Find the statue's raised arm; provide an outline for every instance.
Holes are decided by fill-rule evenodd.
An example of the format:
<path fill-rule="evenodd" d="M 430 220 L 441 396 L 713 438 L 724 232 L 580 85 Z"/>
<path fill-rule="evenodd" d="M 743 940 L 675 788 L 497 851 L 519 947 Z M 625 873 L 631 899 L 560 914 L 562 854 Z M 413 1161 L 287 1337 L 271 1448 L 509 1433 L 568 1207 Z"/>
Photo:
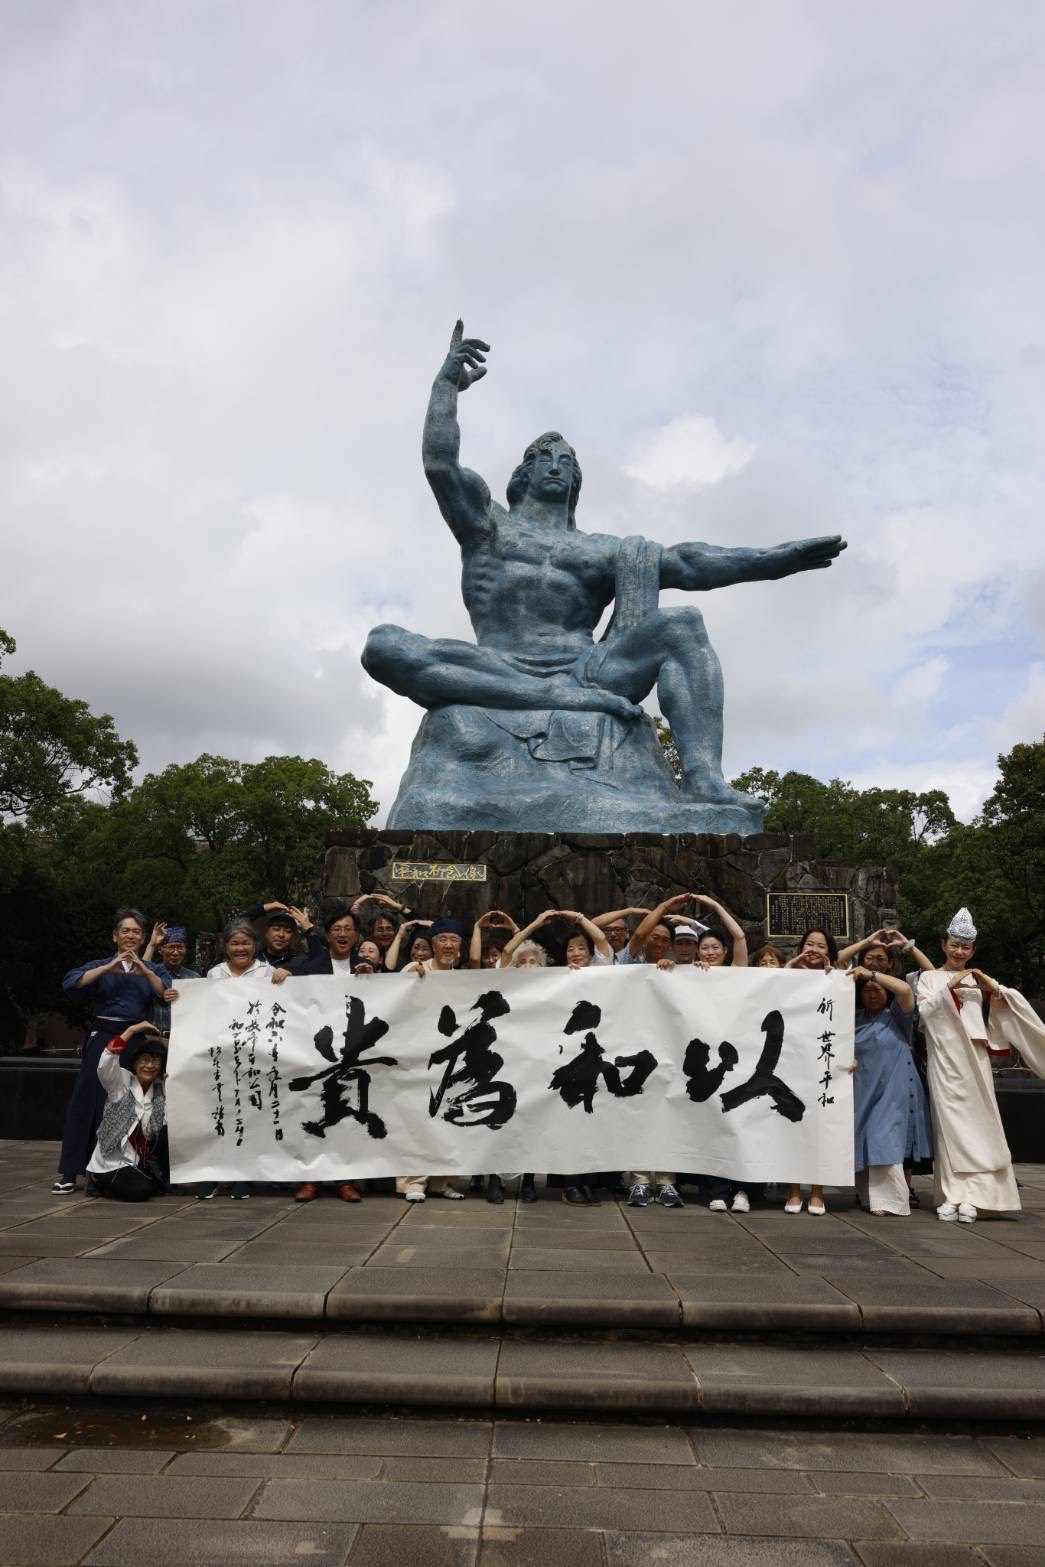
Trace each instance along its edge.
<path fill-rule="evenodd" d="M 486 374 L 485 356 L 490 346 L 481 340 L 463 337 L 463 321 L 457 320 L 447 356 L 434 381 L 425 420 L 422 450 L 424 471 L 437 500 L 441 513 L 462 546 L 473 542 L 487 530 L 491 497 L 483 477 L 460 465 L 460 430 L 457 414 L 458 395 Z"/>

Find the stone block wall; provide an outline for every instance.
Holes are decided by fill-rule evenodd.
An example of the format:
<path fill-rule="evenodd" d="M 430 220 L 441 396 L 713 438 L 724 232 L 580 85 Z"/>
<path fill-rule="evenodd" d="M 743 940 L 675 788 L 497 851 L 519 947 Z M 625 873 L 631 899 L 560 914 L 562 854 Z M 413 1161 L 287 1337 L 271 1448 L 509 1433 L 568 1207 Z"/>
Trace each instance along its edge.
<path fill-rule="evenodd" d="M 387 892 L 425 919 L 448 913 L 468 921 L 493 908 L 502 908 L 523 924 L 549 905 L 579 909 L 591 915 L 627 905 L 649 906 L 685 890 L 709 893 L 734 913 L 755 945 L 764 940 L 766 894 L 770 891 L 838 891 L 848 893 L 852 940 L 896 918 L 898 891 L 896 872 L 886 867 L 853 867 L 817 860 L 814 835 L 758 834 L 750 836 L 681 834 L 566 835 L 352 829 L 330 831 L 316 891 L 321 907 L 368 892 Z M 390 879 L 394 860 L 459 862 L 487 866 L 486 882 L 406 882 Z"/>

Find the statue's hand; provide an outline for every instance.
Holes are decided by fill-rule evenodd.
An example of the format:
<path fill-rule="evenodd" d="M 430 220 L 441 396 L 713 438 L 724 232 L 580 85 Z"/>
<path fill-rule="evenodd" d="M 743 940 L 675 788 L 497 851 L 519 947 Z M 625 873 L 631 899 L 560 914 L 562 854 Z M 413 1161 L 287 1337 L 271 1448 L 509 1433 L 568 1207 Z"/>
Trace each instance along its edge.
<path fill-rule="evenodd" d="M 781 576 L 802 571 L 827 568 L 841 552 L 847 548 L 847 541 L 836 535 L 798 541 L 781 547 Z"/>
<path fill-rule="evenodd" d="M 489 345 L 480 339 L 463 338 L 463 323 L 460 319 L 456 322 L 451 338 L 450 349 L 437 378 L 447 380 L 461 392 L 486 374 L 485 356 L 489 351 Z"/>

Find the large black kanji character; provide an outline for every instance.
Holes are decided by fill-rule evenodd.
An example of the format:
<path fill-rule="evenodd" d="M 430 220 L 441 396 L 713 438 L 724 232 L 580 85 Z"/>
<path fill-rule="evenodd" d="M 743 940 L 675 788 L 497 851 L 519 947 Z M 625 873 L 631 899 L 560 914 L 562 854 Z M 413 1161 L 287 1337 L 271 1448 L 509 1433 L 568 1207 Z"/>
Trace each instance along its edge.
<path fill-rule="evenodd" d="M 608 1062 L 594 1032 L 601 1022 L 601 1008 L 583 999 L 576 1004 L 563 1032 L 568 1035 L 587 1029 L 580 1054 L 556 1070 L 549 1085 L 550 1090 L 556 1091 L 571 1109 L 582 1103 L 586 1113 L 591 1114 L 600 1078 L 614 1098 L 632 1097 L 641 1093 L 646 1081 L 656 1068 L 656 1058 L 649 1050 L 641 1050 L 629 1056 L 616 1056 L 613 1062 Z M 625 1076 L 621 1074 L 620 1068 L 630 1068 Z"/>
<path fill-rule="evenodd" d="M 480 1014 L 457 1038 L 453 1038 L 460 1026 L 452 1008 L 445 1004 L 439 1015 L 438 1030 L 451 1041 L 430 1056 L 429 1066 L 442 1065 L 445 1069 L 437 1092 L 430 1092 L 430 1117 L 438 1116 L 447 1097 L 447 1107 L 441 1117 L 452 1125 L 484 1125 L 494 1130 L 502 1127 L 514 1114 L 517 1101 L 516 1090 L 509 1082 L 495 1080 L 505 1061 L 502 1056 L 490 1048 L 498 1036 L 492 1021 L 510 1013 L 510 1005 L 501 992 L 491 991 L 482 994 L 472 1008 Z"/>
<path fill-rule="evenodd" d="M 710 1046 L 698 1038 L 689 1041 L 683 1063 L 683 1073 L 687 1081 L 687 1095 L 694 1102 L 706 1102 L 721 1086 L 725 1075 L 737 1065 L 740 1056 L 734 1046 L 727 1041 L 721 1043 L 718 1050 L 719 1066 L 710 1068 Z"/>
<path fill-rule="evenodd" d="M 356 1119 L 374 1139 L 383 1139 L 388 1132 L 382 1118 L 369 1109 L 370 1074 L 367 1068 L 377 1065 L 398 1065 L 397 1058 L 375 1056 L 363 1059 L 363 1054 L 388 1032 L 388 1024 L 376 1016 L 366 1023 L 364 1003 L 356 996 L 347 998 L 344 1040 L 339 1056 L 335 1053 L 333 1029 L 325 1025 L 313 1037 L 318 1052 L 333 1065 L 311 1076 L 292 1079 L 288 1086 L 291 1091 L 302 1091 L 322 1081 L 322 1117 L 317 1121 L 303 1123 L 303 1130 L 317 1137 L 325 1137 L 325 1132 L 346 1118 Z M 355 1085 L 357 1103 L 353 1105 L 345 1093 Z"/>
<path fill-rule="evenodd" d="M 772 1011 L 766 1015 L 761 1026 L 765 1036 L 764 1046 L 754 1071 L 749 1079 L 721 1096 L 722 1109 L 726 1113 L 764 1095 L 772 1099 L 774 1109 L 787 1119 L 797 1123 L 804 1115 L 805 1105 L 775 1073 L 781 1053 L 784 1036 L 784 1023 L 780 1011 Z"/>

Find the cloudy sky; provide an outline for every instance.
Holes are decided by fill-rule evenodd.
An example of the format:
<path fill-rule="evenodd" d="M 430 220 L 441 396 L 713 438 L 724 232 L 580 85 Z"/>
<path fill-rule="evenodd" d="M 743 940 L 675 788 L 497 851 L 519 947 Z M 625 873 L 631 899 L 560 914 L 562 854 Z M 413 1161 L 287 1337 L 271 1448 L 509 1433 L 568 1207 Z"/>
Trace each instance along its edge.
<path fill-rule="evenodd" d="M 456 551 L 425 485 L 418 453 L 425 399 L 456 315 L 493 346 L 488 377 L 463 400 L 464 458 L 499 494 L 526 441 L 550 426 L 570 436 L 585 468 L 580 527 L 754 545 L 841 531 L 850 549 L 829 573 L 724 590 L 699 600 L 726 672 L 727 776 L 754 764 L 886 785 L 944 786 L 967 817 L 991 787 L 996 754 L 1045 725 L 1045 318 L 1044 301 L 1045 11 L 1033 1 L 902 0 L 867 6 L 793 0 L 555 0 L 62 0 L 0 0 L 0 504 L 3 522 L 0 622 L 19 642 L 15 662 L 113 715 L 150 770 L 209 751 L 245 758 L 301 752 L 369 777 L 389 807 L 421 712 L 369 682 L 358 663 L 367 628 L 388 619 L 429 634 L 468 635 Z"/>

